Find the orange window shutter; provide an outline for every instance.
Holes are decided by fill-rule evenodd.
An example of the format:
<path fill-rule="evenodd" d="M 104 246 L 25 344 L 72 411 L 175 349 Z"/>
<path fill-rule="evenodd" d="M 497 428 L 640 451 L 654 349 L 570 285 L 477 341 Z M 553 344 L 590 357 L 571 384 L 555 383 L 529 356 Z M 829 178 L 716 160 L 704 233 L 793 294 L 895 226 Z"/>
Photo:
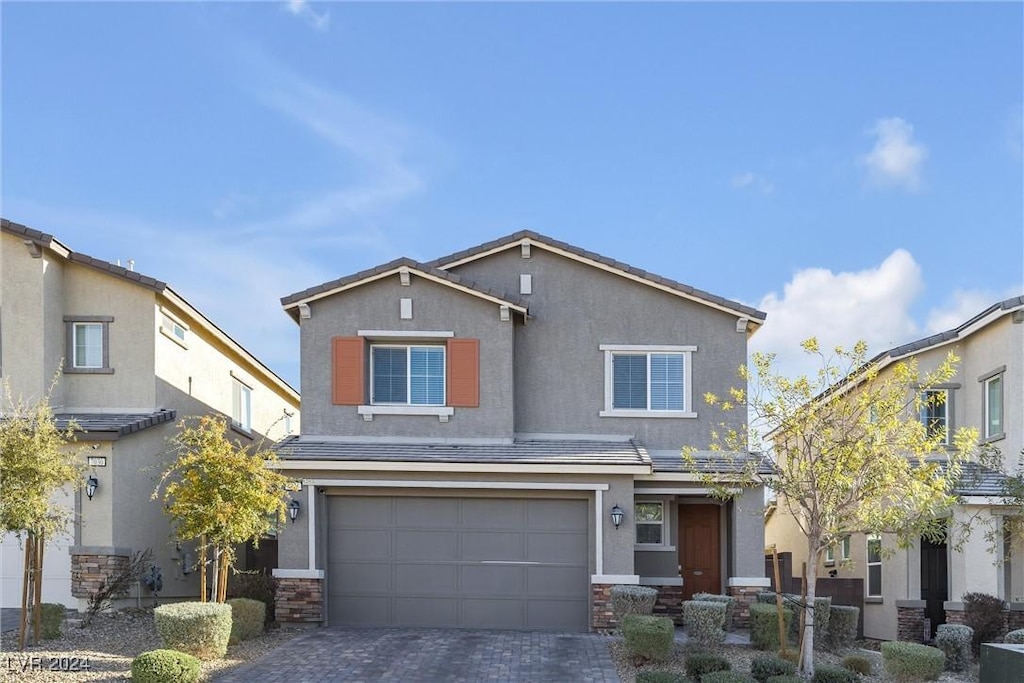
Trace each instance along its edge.
<path fill-rule="evenodd" d="M 448 405 L 452 407 L 479 407 L 479 339 L 449 339 L 447 349 L 447 387 Z"/>
<path fill-rule="evenodd" d="M 360 337 L 333 337 L 332 342 L 332 397 L 334 405 L 361 405 L 364 401 L 364 354 L 365 340 Z"/>

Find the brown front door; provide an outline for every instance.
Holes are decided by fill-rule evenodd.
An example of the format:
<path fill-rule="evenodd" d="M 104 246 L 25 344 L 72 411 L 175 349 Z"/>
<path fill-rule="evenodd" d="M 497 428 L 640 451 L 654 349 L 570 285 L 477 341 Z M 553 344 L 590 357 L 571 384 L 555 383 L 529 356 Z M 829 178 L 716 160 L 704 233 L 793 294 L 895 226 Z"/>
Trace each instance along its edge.
<path fill-rule="evenodd" d="M 679 504 L 679 531 L 678 544 L 683 585 L 683 600 L 689 600 L 694 593 L 703 592 L 718 594 L 721 590 L 720 551 L 720 506 L 703 504 L 697 505 Z"/>

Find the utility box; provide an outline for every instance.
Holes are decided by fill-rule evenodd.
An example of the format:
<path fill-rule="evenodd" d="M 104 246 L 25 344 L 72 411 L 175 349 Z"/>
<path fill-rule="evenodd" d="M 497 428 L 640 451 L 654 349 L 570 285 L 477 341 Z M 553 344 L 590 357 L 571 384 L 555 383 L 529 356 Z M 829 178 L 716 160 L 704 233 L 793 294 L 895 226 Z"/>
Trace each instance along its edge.
<path fill-rule="evenodd" d="M 980 683 L 1024 683 L 1024 644 L 1012 644 L 984 643 L 981 647 Z"/>

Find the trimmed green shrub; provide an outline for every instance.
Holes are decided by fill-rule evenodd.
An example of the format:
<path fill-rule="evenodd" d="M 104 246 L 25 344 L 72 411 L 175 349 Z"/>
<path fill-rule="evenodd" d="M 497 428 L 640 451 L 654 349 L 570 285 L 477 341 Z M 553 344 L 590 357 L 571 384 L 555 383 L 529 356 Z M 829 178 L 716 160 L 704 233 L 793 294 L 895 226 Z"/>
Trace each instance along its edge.
<path fill-rule="evenodd" d="M 268 626 L 275 618 L 275 598 L 278 580 L 272 576 L 259 571 L 241 571 L 230 574 L 227 593 L 227 598 L 250 598 L 264 603 L 266 607 L 265 614 L 265 625 Z"/>
<path fill-rule="evenodd" d="M 814 628 L 815 642 L 816 646 L 825 644 L 830 623 L 832 598 L 830 597 L 816 597 L 814 600 Z"/>
<path fill-rule="evenodd" d="M 624 617 L 629 614 L 652 615 L 658 593 L 656 589 L 647 586 L 631 585 L 613 585 L 610 591 L 610 603 L 616 623 L 621 624 Z"/>
<path fill-rule="evenodd" d="M 630 614 L 624 617 L 622 625 L 622 631 L 629 655 L 634 658 L 638 658 L 663 661 L 669 657 L 674 640 L 674 626 L 670 618 Z"/>
<path fill-rule="evenodd" d="M 638 671 L 636 677 L 636 683 L 689 683 L 685 675 L 679 672 L 673 671 L 651 670 Z"/>
<path fill-rule="evenodd" d="M 776 650 L 780 649 L 777 608 L 774 604 L 755 603 L 750 606 L 750 632 L 752 645 L 756 648 L 764 650 Z M 783 612 L 785 623 L 783 632 L 788 633 L 793 617 L 793 611 L 784 607 Z"/>
<path fill-rule="evenodd" d="M 1024 644 L 1024 629 L 1019 629 L 1010 632 L 1005 635 L 1004 639 L 1004 643 L 1017 644 Z"/>
<path fill-rule="evenodd" d="M 748 676 L 730 671 L 718 671 L 706 674 L 700 679 L 701 683 L 756 683 L 756 681 Z"/>
<path fill-rule="evenodd" d="M 860 609 L 854 606 L 836 605 L 831 605 L 830 609 L 829 626 L 825 636 L 825 640 L 829 648 L 836 649 L 853 647 L 856 640 Z"/>
<path fill-rule="evenodd" d="M 703 676 L 708 673 L 719 671 L 727 671 L 731 670 L 731 665 L 725 658 L 717 654 L 700 651 L 694 651 L 686 657 L 685 667 L 687 675 L 692 679 L 696 681 L 701 681 Z"/>
<path fill-rule="evenodd" d="M 881 650 L 885 671 L 896 681 L 909 681 L 936 680 L 943 672 L 945 656 L 942 650 L 920 644 L 901 641 L 882 642 Z"/>
<path fill-rule="evenodd" d="M 767 679 L 766 683 L 806 683 L 803 679 L 795 675 L 780 675 L 778 676 L 773 676 Z"/>
<path fill-rule="evenodd" d="M 736 601 L 732 596 L 707 593 L 695 593 L 690 600 L 699 601 L 719 602 L 726 605 L 726 610 L 724 628 L 728 631 L 733 630 L 734 624 L 733 625 Z"/>
<path fill-rule="evenodd" d="M 234 598 L 227 601 L 232 611 L 232 622 L 229 643 L 234 644 L 261 635 L 264 629 L 266 607 L 263 602 L 247 598 Z"/>
<path fill-rule="evenodd" d="M 40 603 L 41 615 L 41 639 L 55 639 L 60 637 L 61 633 L 61 627 L 65 617 L 66 612 L 66 608 L 63 604 L 49 603 Z"/>
<path fill-rule="evenodd" d="M 776 593 L 773 591 L 762 591 L 757 594 L 756 602 L 764 604 L 776 604 Z"/>
<path fill-rule="evenodd" d="M 222 658 L 226 652 L 232 628 L 232 608 L 229 604 L 209 602 L 185 602 L 159 606 L 154 609 L 154 619 L 157 632 L 161 639 L 165 648 L 188 653 L 205 660 Z"/>
<path fill-rule="evenodd" d="M 943 624 L 938 626 L 935 639 L 935 647 L 943 651 L 945 655 L 945 668 L 951 671 L 965 671 L 969 666 L 972 660 L 972 650 L 973 630 L 970 626 L 955 624 Z"/>
<path fill-rule="evenodd" d="M 861 655 L 852 654 L 843 658 L 841 663 L 844 668 L 853 672 L 865 675 L 871 675 L 873 666 L 870 659 Z"/>
<path fill-rule="evenodd" d="M 168 649 L 159 649 L 142 653 L 133 660 L 131 666 L 131 679 L 133 683 L 194 683 L 199 680 L 200 672 L 200 660 L 193 656 L 182 652 Z"/>
<path fill-rule="evenodd" d="M 682 603 L 683 624 L 690 639 L 701 645 L 715 645 L 724 641 L 725 635 L 723 628 L 725 620 L 727 606 L 720 602 L 701 601 L 691 600 Z"/>
<path fill-rule="evenodd" d="M 972 650 L 975 656 L 980 655 L 980 647 L 983 642 L 997 642 L 1002 634 L 1004 626 L 1004 602 L 997 597 L 989 594 L 972 592 L 963 595 L 964 611 L 964 624 L 974 629 L 974 635 L 972 641 Z"/>
<path fill-rule="evenodd" d="M 845 668 L 837 667 L 824 664 L 816 664 L 814 674 L 812 678 L 812 683 L 857 683 L 858 678 L 858 674 Z"/>
<path fill-rule="evenodd" d="M 784 652 L 780 651 L 776 653 L 783 660 L 791 662 L 795 664 L 799 664 L 800 659 L 800 655 L 798 649 L 788 649 Z"/>
<path fill-rule="evenodd" d="M 774 655 L 766 654 L 761 654 L 753 657 L 751 664 L 751 676 L 761 683 L 774 676 L 785 675 L 792 675 L 796 673 L 796 665 L 791 662 Z"/>

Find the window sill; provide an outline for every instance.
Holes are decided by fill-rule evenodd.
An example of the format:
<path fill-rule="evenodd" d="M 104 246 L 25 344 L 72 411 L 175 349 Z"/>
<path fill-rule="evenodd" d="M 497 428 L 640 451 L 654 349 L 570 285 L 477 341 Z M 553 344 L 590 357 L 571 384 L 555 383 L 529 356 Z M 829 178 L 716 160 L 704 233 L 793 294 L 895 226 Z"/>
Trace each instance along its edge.
<path fill-rule="evenodd" d="M 836 563 L 835 560 L 825 560 L 824 562 L 824 566 L 829 567 L 834 567 Z"/>
<path fill-rule="evenodd" d="M 686 418 L 690 419 L 697 418 L 697 413 L 682 411 L 660 411 L 611 409 L 613 410 L 603 410 L 598 413 L 600 417 L 650 418 Z"/>
<path fill-rule="evenodd" d="M 672 546 L 649 544 L 634 544 L 634 552 L 676 552 L 678 548 Z"/>
<path fill-rule="evenodd" d="M 240 424 L 231 421 L 230 426 L 231 430 L 251 439 L 253 438 L 253 434 L 251 430 L 244 427 Z"/>
<path fill-rule="evenodd" d="M 172 334 L 165 329 L 161 326 L 159 330 L 161 334 L 182 348 L 187 350 L 188 348 L 185 342 Z"/>
<path fill-rule="evenodd" d="M 372 421 L 375 415 L 401 415 L 424 416 L 437 416 L 440 422 L 447 422 L 454 413 L 454 408 L 447 406 L 390 405 L 359 405 L 356 412 L 364 417 L 364 421 Z"/>
<path fill-rule="evenodd" d="M 884 598 L 880 596 L 870 596 L 864 598 L 865 604 L 884 604 Z"/>
<path fill-rule="evenodd" d="M 986 437 L 982 438 L 980 441 L 981 444 L 987 444 L 1002 440 L 1006 438 L 1006 434 L 1003 432 Z"/>
<path fill-rule="evenodd" d="M 69 366 L 62 369 L 64 374 L 114 374 L 114 369 L 109 367 L 99 368 L 82 368 Z"/>

